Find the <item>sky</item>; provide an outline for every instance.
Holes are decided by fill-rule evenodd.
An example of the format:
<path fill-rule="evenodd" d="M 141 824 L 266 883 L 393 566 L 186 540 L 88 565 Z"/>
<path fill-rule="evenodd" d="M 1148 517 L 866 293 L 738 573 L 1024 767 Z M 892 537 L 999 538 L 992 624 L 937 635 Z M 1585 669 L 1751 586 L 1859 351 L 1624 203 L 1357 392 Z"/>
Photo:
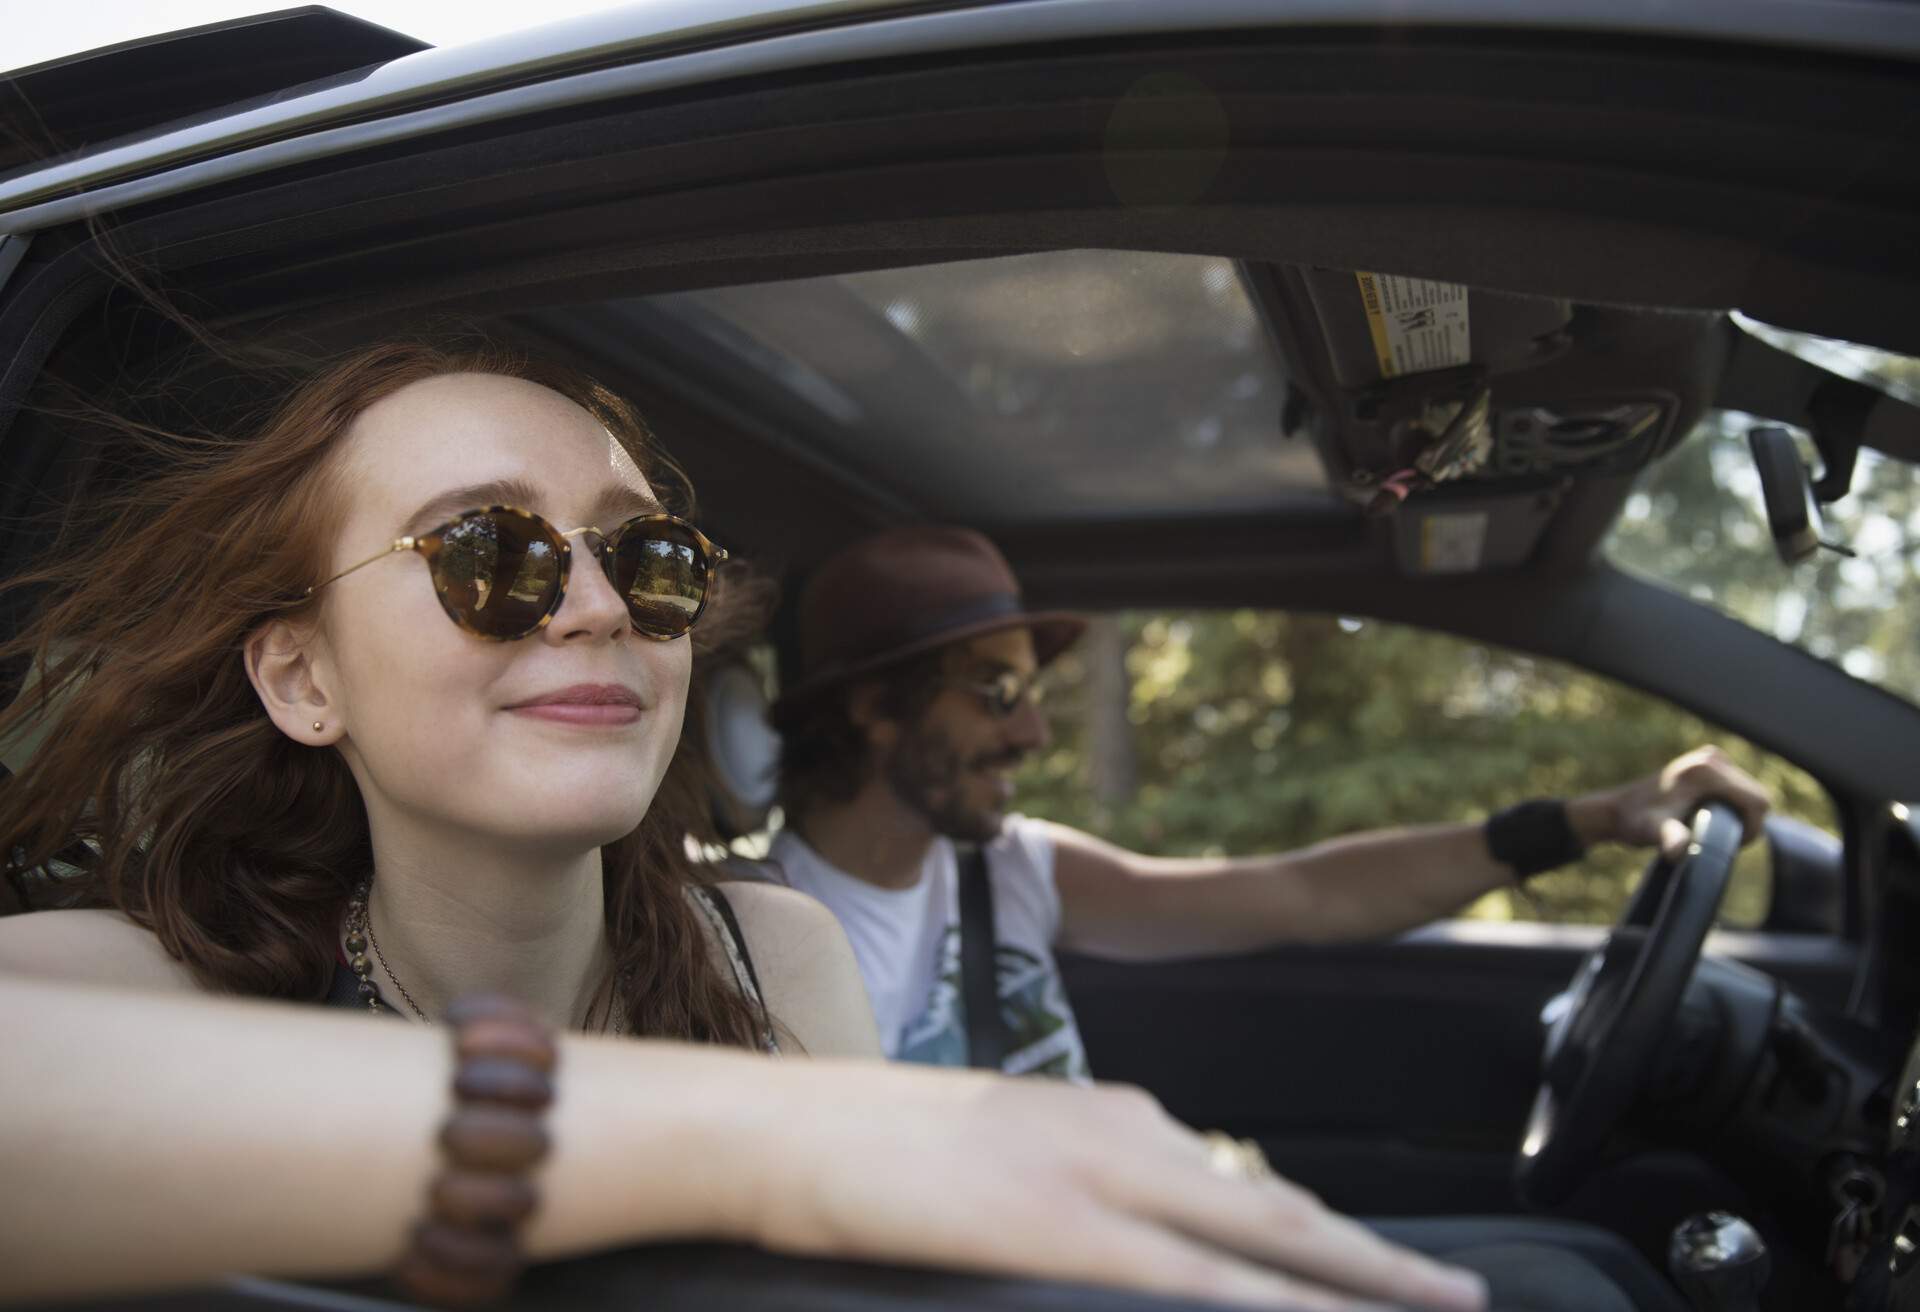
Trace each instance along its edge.
<path fill-rule="evenodd" d="M 24 67 L 114 43 L 253 14 L 295 7 L 299 0 L 43 0 L 0 0 L 0 71 Z M 438 46 L 452 45 L 585 14 L 626 7 L 645 8 L 649 0 L 471 0 L 328 0 L 328 7 L 386 26 Z"/>

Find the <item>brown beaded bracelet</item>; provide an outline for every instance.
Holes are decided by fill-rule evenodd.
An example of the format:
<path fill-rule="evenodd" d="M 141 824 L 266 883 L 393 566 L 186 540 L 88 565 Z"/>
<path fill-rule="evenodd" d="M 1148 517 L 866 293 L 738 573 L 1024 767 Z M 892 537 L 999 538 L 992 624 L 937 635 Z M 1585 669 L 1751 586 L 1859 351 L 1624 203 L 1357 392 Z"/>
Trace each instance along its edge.
<path fill-rule="evenodd" d="M 410 1246 L 394 1273 L 397 1284 L 415 1301 L 450 1307 L 469 1307 L 496 1301 L 508 1292 L 525 1263 L 517 1232 L 538 1205 L 538 1194 L 529 1175 L 551 1146 L 542 1118 L 552 1100 L 557 1048 L 548 1030 L 525 1004 L 499 995 L 476 995 L 459 1000 L 446 1012 L 455 1047 L 454 1108 L 438 1138 L 446 1161 L 428 1189 L 428 1216 L 413 1229 Z"/>

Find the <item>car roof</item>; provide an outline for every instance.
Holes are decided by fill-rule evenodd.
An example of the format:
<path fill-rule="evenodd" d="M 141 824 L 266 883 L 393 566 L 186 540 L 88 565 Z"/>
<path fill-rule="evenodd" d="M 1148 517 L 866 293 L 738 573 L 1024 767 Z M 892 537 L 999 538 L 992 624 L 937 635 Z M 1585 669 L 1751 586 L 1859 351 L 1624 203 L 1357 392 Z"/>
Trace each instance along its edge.
<path fill-rule="evenodd" d="M 65 157 L 97 152 L 113 142 L 143 137 L 218 112 L 222 118 L 248 102 L 265 103 L 292 90 L 351 75 L 428 48 L 426 43 L 322 6 L 304 6 L 134 40 L 0 73 L 0 112 L 12 130 L 0 137 L 0 176 Z"/>

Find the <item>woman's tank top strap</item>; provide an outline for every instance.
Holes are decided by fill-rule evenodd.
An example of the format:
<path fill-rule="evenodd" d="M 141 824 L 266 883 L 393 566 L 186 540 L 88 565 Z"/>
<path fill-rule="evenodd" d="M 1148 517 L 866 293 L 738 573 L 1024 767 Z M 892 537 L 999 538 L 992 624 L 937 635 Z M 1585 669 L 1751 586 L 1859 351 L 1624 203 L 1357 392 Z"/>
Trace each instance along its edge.
<path fill-rule="evenodd" d="M 780 1050 L 772 1022 L 744 937 L 733 909 L 724 894 L 716 886 L 688 885 L 689 895 L 706 916 L 711 927 L 725 948 L 737 987 L 753 1004 L 760 1014 L 762 1025 L 762 1047 L 769 1053 L 777 1054 Z"/>

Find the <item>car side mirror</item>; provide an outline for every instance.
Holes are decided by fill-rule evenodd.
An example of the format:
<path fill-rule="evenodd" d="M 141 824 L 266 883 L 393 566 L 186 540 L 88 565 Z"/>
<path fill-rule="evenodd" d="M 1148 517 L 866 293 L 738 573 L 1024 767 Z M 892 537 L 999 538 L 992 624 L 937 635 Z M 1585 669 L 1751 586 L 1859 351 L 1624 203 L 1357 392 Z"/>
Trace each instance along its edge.
<path fill-rule="evenodd" d="M 1760 928 L 1764 931 L 1828 934 L 1838 933 L 1842 925 L 1845 872 L 1841 840 L 1815 826 L 1780 814 L 1767 816 L 1764 835 L 1770 861 L 1771 891 L 1766 918 Z"/>

